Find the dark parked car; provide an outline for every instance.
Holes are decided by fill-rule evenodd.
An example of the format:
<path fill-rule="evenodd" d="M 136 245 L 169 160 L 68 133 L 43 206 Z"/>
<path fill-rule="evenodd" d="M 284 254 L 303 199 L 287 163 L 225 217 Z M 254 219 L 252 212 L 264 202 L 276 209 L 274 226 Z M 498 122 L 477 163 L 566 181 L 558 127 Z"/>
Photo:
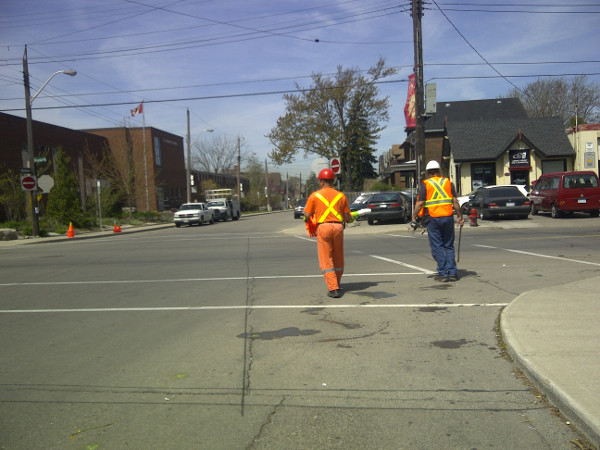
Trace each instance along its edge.
<path fill-rule="evenodd" d="M 366 206 L 371 209 L 371 213 L 367 215 L 367 219 L 370 226 L 377 222 L 385 222 L 398 221 L 405 224 L 408 220 L 408 216 L 410 209 L 410 205 L 404 198 L 400 192 L 384 192 L 374 194 L 368 201 Z"/>
<path fill-rule="evenodd" d="M 305 199 L 299 199 L 296 203 L 296 205 L 294 209 L 294 219 L 300 218 L 304 216 L 304 209 L 306 205 L 307 199 L 303 198 Z"/>
<path fill-rule="evenodd" d="M 503 186 L 499 185 L 497 186 L 489 186 L 478 188 L 468 203 L 468 209 L 475 208 L 478 214 L 481 219 L 487 219 L 505 217 L 513 217 L 525 219 L 528 217 L 530 210 L 530 201 L 521 191 L 518 187 L 510 185 Z"/>
<path fill-rule="evenodd" d="M 367 205 L 370 199 L 374 194 L 372 193 L 363 193 L 353 201 L 349 206 L 351 212 L 356 212 L 368 208 Z M 355 220 L 363 220 L 366 216 L 360 216 Z"/>

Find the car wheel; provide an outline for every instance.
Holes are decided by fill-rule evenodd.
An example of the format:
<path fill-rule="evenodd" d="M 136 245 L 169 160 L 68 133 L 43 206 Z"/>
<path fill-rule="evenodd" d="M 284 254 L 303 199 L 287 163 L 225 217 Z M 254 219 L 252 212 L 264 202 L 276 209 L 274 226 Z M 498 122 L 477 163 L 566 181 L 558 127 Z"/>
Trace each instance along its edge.
<path fill-rule="evenodd" d="M 374 220 L 372 218 L 368 218 L 368 223 L 369 225 L 373 225 L 374 224 Z"/>
<path fill-rule="evenodd" d="M 175 223 L 175 226 L 178 228 L 182 227 L 181 226 L 181 224 L 179 223 Z"/>
<path fill-rule="evenodd" d="M 589 211 L 590 218 L 591 217 L 599 217 L 600 213 L 600 210 L 593 210 Z"/>
<path fill-rule="evenodd" d="M 531 204 L 531 214 L 533 215 L 537 215 L 538 213 L 538 211 L 533 202 Z"/>
<path fill-rule="evenodd" d="M 561 213 L 554 203 L 551 208 L 551 217 L 554 218 L 559 218 L 561 215 Z"/>

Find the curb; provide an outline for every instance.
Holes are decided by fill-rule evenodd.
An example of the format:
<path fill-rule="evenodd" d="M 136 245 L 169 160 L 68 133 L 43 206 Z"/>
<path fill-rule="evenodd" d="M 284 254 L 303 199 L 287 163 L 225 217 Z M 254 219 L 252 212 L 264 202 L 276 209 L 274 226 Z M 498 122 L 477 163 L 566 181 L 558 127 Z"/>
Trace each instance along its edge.
<path fill-rule="evenodd" d="M 534 360 L 526 355 L 532 353 L 524 341 L 519 338 L 519 334 L 511 322 L 511 315 L 518 316 L 514 311 L 519 307 L 519 302 L 525 301 L 525 297 L 544 289 L 540 289 L 523 293 L 517 297 L 504 308 L 501 314 L 500 325 L 500 331 L 507 351 L 515 364 L 525 375 L 549 400 L 566 417 L 598 448 L 600 448 L 600 428 L 597 422 L 590 415 L 582 404 L 553 381 Z"/>

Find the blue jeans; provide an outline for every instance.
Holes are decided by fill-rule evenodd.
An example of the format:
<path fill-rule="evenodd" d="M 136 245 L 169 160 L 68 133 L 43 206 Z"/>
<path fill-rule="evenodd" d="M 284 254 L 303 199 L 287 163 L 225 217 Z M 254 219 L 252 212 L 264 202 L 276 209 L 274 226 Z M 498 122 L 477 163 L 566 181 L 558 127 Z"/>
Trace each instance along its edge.
<path fill-rule="evenodd" d="M 444 277 L 457 275 L 457 267 L 455 259 L 455 255 L 454 242 L 455 238 L 454 227 L 454 216 L 447 216 L 445 217 L 432 217 L 427 225 L 427 229 L 432 255 L 437 263 L 437 270 L 439 275 Z"/>

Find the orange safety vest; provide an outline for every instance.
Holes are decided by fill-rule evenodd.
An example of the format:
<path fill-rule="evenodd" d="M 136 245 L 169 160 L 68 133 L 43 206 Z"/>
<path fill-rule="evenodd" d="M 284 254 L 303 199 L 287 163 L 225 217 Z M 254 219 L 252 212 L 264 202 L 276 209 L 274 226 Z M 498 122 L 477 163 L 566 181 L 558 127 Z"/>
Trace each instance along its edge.
<path fill-rule="evenodd" d="M 426 196 L 425 207 L 427 207 L 429 216 L 434 217 L 444 217 L 453 215 L 453 200 L 451 183 L 449 179 L 435 176 L 424 180 L 426 187 Z"/>
<path fill-rule="evenodd" d="M 332 188 L 324 188 L 313 194 L 307 203 L 307 207 L 310 207 L 318 224 L 326 222 L 335 222 L 344 223 L 344 213 L 350 212 L 348 203 L 343 193 L 339 192 Z"/>

